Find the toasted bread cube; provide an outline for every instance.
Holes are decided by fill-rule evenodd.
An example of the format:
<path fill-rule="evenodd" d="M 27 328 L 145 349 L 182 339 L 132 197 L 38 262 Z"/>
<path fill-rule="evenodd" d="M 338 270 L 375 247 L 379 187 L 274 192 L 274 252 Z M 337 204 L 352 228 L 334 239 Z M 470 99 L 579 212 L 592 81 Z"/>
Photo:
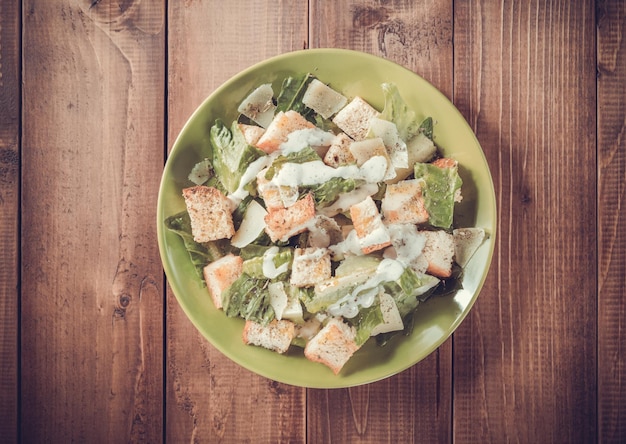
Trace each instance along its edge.
<path fill-rule="evenodd" d="M 309 84 L 308 88 L 303 96 L 302 101 L 305 105 L 315 111 L 325 119 L 329 118 L 347 104 L 347 98 L 338 92 L 323 83 L 317 79 L 313 79 Z"/>
<path fill-rule="evenodd" d="M 206 283 L 208 291 L 216 308 L 221 310 L 222 306 L 222 292 L 232 285 L 240 276 L 242 272 L 242 267 L 243 261 L 241 257 L 230 254 L 220 258 L 204 267 L 203 272 L 204 279 Z"/>
<path fill-rule="evenodd" d="M 371 196 L 369 196 L 359 203 L 350 207 L 350 215 L 363 253 L 366 254 L 379 250 L 391 245 L 391 240 L 388 232 L 382 221 L 381 216 Z"/>
<path fill-rule="evenodd" d="M 279 241 L 287 241 L 290 237 L 303 232 L 307 229 L 307 223 L 315 217 L 315 208 L 312 194 L 307 194 L 307 196 L 299 200 L 294 204 L 287 208 L 271 208 L 265 218 L 266 225 L 265 230 L 273 242 Z"/>
<path fill-rule="evenodd" d="M 455 245 L 453 235 L 441 230 L 437 231 L 420 231 L 426 235 L 426 242 L 422 253 L 428 262 L 427 272 L 437 277 L 446 278 L 451 276 L 452 265 L 455 251 Z"/>
<path fill-rule="evenodd" d="M 194 186 L 196 187 L 185 188 L 182 192 L 191 221 L 192 233 L 195 241 L 201 243 L 226 238 L 231 238 L 235 232 L 231 211 L 231 204 L 229 199 L 217 188 L 204 186 Z"/>
<path fill-rule="evenodd" d="M 403 223 L 418 224 L 427 222 L 429 215 L 426 209 L 421 187 L 420 181 L 413 179 L 399 182 L 395 184 L 388 184 L 386 188 L 385 196 L 382 202 L 381 208 L 385 222 L 390 224 Z"/>
<path fill-rule="evenodd" d="M 314 124 L 308 121 L 296 111 L 290 110 L 286 112 L 278 112 L 256 144 L 258 148 L 269 154 L 280 148 L 280 145 L 288 140 L 288 135 L 294 131 L 307 128 L 315 128 Z"/>
<path fill-rule="evenodd" d="M 279 320 L 275 319 L 266 325 L 248 320 L 245 323 L 242 337 L 245 344 L 258 346 L 266 348 L 282 354 L 287 351 L 295 335 L 295 324 L 288 320 Z"/>
<path fill-rule="evenodd" d="M 378 116 L 379 112 L 363 99 L 357 96 L 347 105 L 336 114 L 332 121 L 343 131 L 355 140 L 358 141 L 366 139 L 369 129 L 371 119 Z"/>
<path fill-rule="evenodd" d="M 299 248 L 295 248 L 290 283 L 295 286 L 302 287 L 312 286 L 331 277 L 331 264 L 330 251 L 326 248 L 316 248 L 310 247 L 305 249 Z"/>
<path fill-rule="evenodd" d="M 350 146 L 353 140 L 343 132 L 337 135 L 330 146 L 323 159 L 324 163 L 335 168 L 342 166 L 356 163 L 356 160 L 350 150 Z"/>
<path fill-rule="evenodd" d="M 336 318 L 331 318 L 323 328 L 309 341 L 305 347 L 304 353 L 307 359 L 316 362 L 321 363 L 329 367 L 335 375 L 339 373 L 345 364 L 360 347 L 356 344 L 355 339 L 356 334 L 354 328 Z"/>
<path fill-rule="evenodd" d="M 260 137 L 265 133 L 265 129 L 259 126 L 253 125 L 242 124 L 238 124 L 241 133 L 242 132 L 245 142 L 252 146 L 256 146 Z"/>
<path fill-rule="evenodd" d="M 455 246 L 455 260 L 460 266 L 464 268 L 485 238 L 485 233 L 484 229 L 478 227 L 470 228 L 462 228 L 453 230 L 453 234 Z"/>

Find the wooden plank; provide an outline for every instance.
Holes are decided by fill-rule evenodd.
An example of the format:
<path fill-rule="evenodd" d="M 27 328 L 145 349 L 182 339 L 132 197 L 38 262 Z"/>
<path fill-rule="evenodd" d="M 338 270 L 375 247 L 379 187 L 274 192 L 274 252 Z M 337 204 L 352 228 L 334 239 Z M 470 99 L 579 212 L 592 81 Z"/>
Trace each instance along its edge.
<path fill-rule="evenodd" d="M 598 295 L 598 413 L 599 441 L 604 443 L 623 442 L 626 437 L 626 337 L 624 325 L 626 317 L 626 234 L 621 223 L 623 219 L 623 209 L 626 204 L 626 49 L 623 44 L 626 32 L 626 8 L 623 1 L 598 1 L 597 18 L 598 109 Z"/>
<path fill-rule="evenodd" d="M 21 98 L 20 75 L 20 9 L 17 3 L 6 4 L 2 3 L 0 7 L 0 252 L 0 330 L 0 419 L 0 435 L 6 443 L 18 442 L 18 359 L 19 305 L 18 274 L 19 266 L 19 222 L 20 118 L 20 102 Z"/>
<path fill-rule="evenodd" d="M 22 415 L 21 432 L 24 442 L 161 442 L 163 433 L 163 277 L 158 254 L 154 216 L 158 186 L 164 158 L 164 3 L 98 1 L 23 2 L 24 117 L 23 128 L 23 180 L 22 355 Z"/>
<path fill-rule="evenodd" d="M 429 357 L 410 369 L 387 380 L 364 386 L 338 390 L 309 390 L 307 404 L 308 438 L 310 442 L 435 442 L 447 442 L 451 440 L 451 418 L 452 364 L 451 357 L 452 343 L 450 339 Z M 452 91 L 452 2 L 436 0 L 420 2 L 406 2 L 376 3 L 359 0 L 343 2 L 311 1 L 311 47 L 335 47 L 359 50 L 381 56 L 394 61 L 422 75 L 450 98 Z"/>
<path fill-rule="evenodd" d="M 596 438 L 596 213 L 595 68 L 594 6 L 592 1 L 508 2 L 456 2 L 455 7 L 455 101 L 478 135 L 492 169 L 499 211 L 498 238 L 493 267 L 483 292 L 471 314 L 455 335 L 454 360 L 454 440 L 460 442 L 594 442 Z"/>
<path fill-rule="evenodd" d="M 174 442 L 303 442 L 305 438 L 305 390 L 272 381 L 254 374 L 236 365 L 210 345 L 195 329 L 180 308 L 173 294 L 169 290 L 167 300 L 167 357 L 166 418 L 167 422 L 166 441 Z M 241 70 L 268 57 L 284 52 L 303 48 L 307 39 L 307 2 L 239 1 L 229 2 L 226 8 L 224 3 L 215 0 L 203 2 L 169 2 L 168 21 L 169 26 L 168 59 L 168 146 L 171 147 L 178 133 L 191 113 L 216 87 Z"/>

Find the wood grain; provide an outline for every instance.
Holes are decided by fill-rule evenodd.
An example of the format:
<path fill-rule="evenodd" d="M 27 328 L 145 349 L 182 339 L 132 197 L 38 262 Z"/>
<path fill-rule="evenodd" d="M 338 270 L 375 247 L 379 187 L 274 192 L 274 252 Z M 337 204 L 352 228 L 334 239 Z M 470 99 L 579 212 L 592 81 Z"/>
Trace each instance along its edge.
<path fill-rule="evenodd" d="M 306 429 L 305 416 L 305 390 L 274 382 L 254 374 L 236 365 L 210 345 L 195 329 L 180 308 L 173 294 L 169 290 L 167 306 L 167 356 L 168 361 L 166 394 L 167 442 L 304 442 Z M 257 1 L 230 1 L 227 8 L 219 1 L 197 2 L 169 2 L 168 137 L 170 148 L 185 121 L 197 106 L 216 88 L 234 74 L 266 58 L 280 53 L 303 48 L 307 40 L 307 2 L 269 2 Z"/>
<path fill-rule="evenodd" d="M 164 3 L 123 2 L 99 1 L 24 2 L 24 63 L 23 180 L 22 357 L 22 411 L 21 432 L 25 442 L 126 442 L 133 441 L 158 442 L 162 439 L 163 341 L 163 277 L 158 255 L 154 219 L 157 191 L 164 158 Z"/>
<path fill-rule="evenodd" d="M 487 155 L 496 187 L 499 211 L 498 240 L 493 267 L 480 299 L 454 338 L 454 439 L 460 442 L 594 442 L 596 438 L 596 210 L 595 193 L 596 181 L 595 122 L 594 9 L 591 1 L 552 2 L 458 2 L 455 6 L 455 101 L 474 129 Z"/>
<path fill-rule="evenodd" d="M 624 42 L 626 37 L 626 8 L 623 1 L 599 1 L 596 8 L 598 37 L 597 47 L 598 81 L 598 148 L 598 296 L 598 413 L 599 441 L 604 443 L 623 442 L 626 438 L 626 336 L 625 332 L 626 306 L 626 234 L 621 223 L 624 219 L 623 212 L 626 202 L 626 49 Z"/>
<path fill-rule="evenodd" d="M 410 369 L 390 379 L 365 386 L 339 390 L 309 390 L 307 406 L 308 442 L 412 442 L 447 442 L 451 440 L 452 377 L 452 343 L 450 339 L 429 357 Z M 368 1 L 325 2 L 311 1 L 311 47 L 338 47 L 368 52 L 394 61 L 426 78 L 450 98 L 452 94 L 452 2 L 434 0 L 423 2 L 396 1 L 376 3 Z"/>
<path fill-rule="evenodd" d="M 20 199 L 19 195 L 20 163 L 20 43 L 20 9 L 17 3 L 8 4 L 2 3 L 0 7 L 0 253 L 0 435 L 4 441 L 9 443 L 18 441 L 18 396 L 19 366 L 18 362 L 19 302 L 19 215 Z"/>

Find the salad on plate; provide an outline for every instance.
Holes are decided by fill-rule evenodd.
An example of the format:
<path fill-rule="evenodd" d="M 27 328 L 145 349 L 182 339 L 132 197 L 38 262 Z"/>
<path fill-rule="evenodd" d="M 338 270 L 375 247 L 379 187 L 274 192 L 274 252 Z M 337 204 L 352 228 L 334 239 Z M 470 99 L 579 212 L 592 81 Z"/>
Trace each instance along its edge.
<path fill-rule="evenodd" d="M 456 292 L 463 269 L 486 236 L 480 227 L 455 227 L 454 218 L 455 205 L 462 200 L 462 184 L 457 160 L 442 155 L 435 142 L 435 122 L 429 117 L 421 119 L 406 104 L 394 83 L 381 84 L 385 104 L 380 111 L 358 96 L 348 97 L 311 74 L 286 77 L 278 92 L 268 83 L 259 85 L 236 105 L 240 117 L 233 122 L 213 121 L 204 153 L 189 173 L 189 185 L 182 190 L 186 211 L 167 217 L 166 226 L 180 236 L 213 304 L 227 316 L 244 319 L 242 341 L 284 354 L 300 348 L 307 359 L 326 365 L 336 374 L 370 337 L 382 346 L 394 335 L 411 332 L 414 314 L 428 298 Z"/>

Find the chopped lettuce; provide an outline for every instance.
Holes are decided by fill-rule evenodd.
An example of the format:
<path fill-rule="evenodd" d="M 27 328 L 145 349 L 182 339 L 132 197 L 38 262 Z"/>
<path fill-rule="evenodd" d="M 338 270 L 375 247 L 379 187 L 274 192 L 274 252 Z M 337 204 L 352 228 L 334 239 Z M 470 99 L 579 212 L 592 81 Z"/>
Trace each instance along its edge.
<path fill-rule="evenodd" d="M 385 102 L 383 110 L 379 118 L 392 122 L 396 125 L 400 138 L 406 142 L 413 138 L 419 132 L 420 126 L 415 111 L 409 108 L 403 98 L 402 98 L 396 85 L 392 83 L 383 83 L 382 86 Z"/>
<path fill-rule="evenodd" d="M 225 126 L 222 121 L 218 119 L 210 130 L 210 140 L 213 150 L 213 167 L 217 176 L 227 192 L 230 193 L 234 192 L 239 186 L 241 179 L 247 168 L 253 161 L 266 154 L 262 151 L 247 144 L 236 121 L 232 125 L 230 129 Z"/>
<path fill-rule="evenodd" d="M 293 257 L 292 249 L 288 247 L 281 247 L 270 259 L 273 264 L 273 268 L 280 270 L 282 266 L 284 269 L 278 276 L 270 278 L 280 280 L 287 280 L 291 269 L 291 264 Z M 261 254 L 248 259 L 243 262 L 243 272 L 257 279 L 265 279 L 269 278 L 264 271 L 264 267 L 268 266 L 264 263 L 266 258 L 266 254 L 272 251 L 268 248 Z"/>
<path fill-rule="evenodd" d="M 269 279 L 257 279 L 244 273 L 229 287 L 222 294 L 222 302 L 224 311 L 228 317 L 239 317 L 265 325 L 272 321 L 275 317 L 274 311 L 270 303 L 270 296 L 268 288 Z"/>
<path fill-rule="evenodd" d="M 360 346 L 365 343 L 370 337 L 373 329 L 380 324 L 384 322 L 384 320 L 380 305 L 378 302 L 367 308 L 361 308 L 357 316 L 345 320 L 356 328 L 356 332 L 355 343 Z"/>
<path fill-rule="evenodd" d="M 292 77 L 288 77 L 283 81 L 281 90 L 277 98 L 276 114 L 281 111 L 285 112 L 290 110 L 294 110 L 310 121 L 316 123 L 315 117 L 316 113 L 302 102 L 302 99 L 307 89 L 309 84 L 314 78 L 309 72 L 303 75 Z"/>
<path fill-rule="evenodd" d="M 458 173 L 457 167 L 451 167 L 441 168 L 433 164 L 427 163 L 416 163 L 414 167 L 415 178 L 423 181 L 422 190 L 426 209 L 429 215 L 429 224 L 439 228 L 448 229 L 452 226 L 455 199 L 457 191 L 461 188 L 462 181 Z"/>
<path fill-rule="evenodd" d="M 334 177 L 327 181 L 327 182 L 309 187 L 302 187 L 301 194 L 313 193 L 314 200 L 317 208 L 322 208 L 332 204 L 342 193 L 346 193 L 354 190 L 360 183 L 360 182 L 354 179 L 345 179 L 338 177 Z"/>
<path fill-rule="evenodd" d="M 426 292 L 439 283 L 440 280 L 430 275 L 422 274 L 418 274 L 410 268 L 406 267 L 397 282 L 387 282 L 384 284 L 385 292 L 394 298 L 400 314 L 402 318 L 411 313 L 415 310 L 420 302 L 419 296 Z"/>
<path fill-rule="evenodd" d="M 186 210 L 182 212 L 169 217 L 165 221 L 165 226 L 171 231 L 180 236 L 184 243 L 185 248 L 188 252 L 191 260 L 199 277 L 203 279 L 203 269 L 207 264 L 216 260 L 225 255 L 225 253 L 221 248 L 221 243 L 217 241 L 201 244 L 194 241 L 191 228 L 191 223 L 189 215 Z"/>
<path fill-rule="evenodd" d="M 425 135 L 426 137 L 432 141 L 434 140 L 433 127 L 433 121 L 432 117 L 427 117 L 420 125 L 418 129 L 418 132 Z"/>

